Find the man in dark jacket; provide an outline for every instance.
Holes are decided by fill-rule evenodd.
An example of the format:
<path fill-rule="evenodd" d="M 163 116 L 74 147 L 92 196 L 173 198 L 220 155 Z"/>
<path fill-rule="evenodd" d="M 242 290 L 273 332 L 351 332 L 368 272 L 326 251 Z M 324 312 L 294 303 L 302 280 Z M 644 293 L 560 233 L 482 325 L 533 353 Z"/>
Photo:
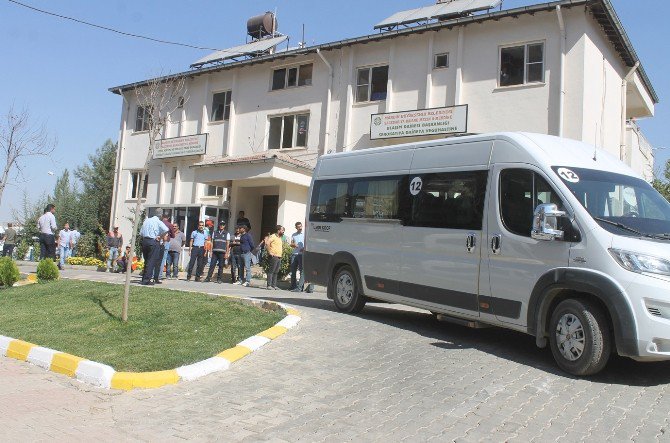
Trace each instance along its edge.
<path fill-rule="evenodd" d="M 218 224 L 218 229 L 212 233 L 212 254 L 208 274 L 204 282 L 210 282 L 217 263 L 219 267 L 217 277 L 217 283 L 222 283 L 222 274 L 226 259 L 228 259 L 229 255 L 230 235 L 225 229 L 226 223 L 222 221 Z"/>
<path fill-rule="evenodd" d="M 251 270 L 252 252 L 255 247 L 253 239 L 249 233 L 246 225 L 241 225 L 240 228 L 241 235 L 240 240 L 240 247 L 242 252 L 242 256 L 244 261 L 245 271 L 245 281 L 242 286 L 250 286 L 251 276 Z"/>

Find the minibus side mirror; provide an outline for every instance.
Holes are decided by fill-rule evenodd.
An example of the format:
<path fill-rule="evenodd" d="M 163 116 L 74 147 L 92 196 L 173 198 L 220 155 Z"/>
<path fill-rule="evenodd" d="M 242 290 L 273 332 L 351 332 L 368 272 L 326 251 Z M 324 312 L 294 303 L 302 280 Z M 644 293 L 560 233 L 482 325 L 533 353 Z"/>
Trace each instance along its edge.
<path fill-rule="evenodd" d="M 539 204 L 534 212 L 533 221 L 533 225 L 531 233 L 531 238 L 538 240 L 550 241 L 555 240 L 562 240 L 564 237 L 564 232 L 558 229 L 558 220 L 567 214 L 563 211 L 559 211 L 556 204 Z"/>

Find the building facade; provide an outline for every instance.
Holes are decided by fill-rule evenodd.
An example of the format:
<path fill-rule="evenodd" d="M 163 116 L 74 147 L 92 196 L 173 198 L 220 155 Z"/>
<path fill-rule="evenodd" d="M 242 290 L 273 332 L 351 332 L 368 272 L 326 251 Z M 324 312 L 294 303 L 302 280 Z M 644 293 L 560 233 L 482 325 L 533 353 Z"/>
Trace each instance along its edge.
<path fill-rule="evenodd" d="M 206 133 L 206 152 L 156 159 L 150 164 L 144 201 L 146 208 L 164 207 L 188 234 L 202 218 L 225 219 L 234 224 L 238 211 L 243 210 L 253 226 L 252 232 L 258 240 L 278 223 L 289 227 L 304 220 L 312 169 L 319 155 L 442 137 L 446 134 L 371 139 L 371 116 L 379 114 L 467 105 L 467 133 L 522 131 L 562 136 L 591 143 L 616 155 L 647 179 L 652 178 L 653 152 L 634 120 L 653 116 L 658 97 L 608 0 L 564 0 L 511 10 L 504 10 L 433 22 L 310 47 L 298 48 L 186 71 L 186 99 L 166 127 L 162 138 L 180 141 Z M 111 220 L 130 239 L 132 209 L 136 201 L 138 180 L 150 143 L 134 91 L 147 82 L 139 82 L 109 89 L 123 97 L 119 150 Z"/>

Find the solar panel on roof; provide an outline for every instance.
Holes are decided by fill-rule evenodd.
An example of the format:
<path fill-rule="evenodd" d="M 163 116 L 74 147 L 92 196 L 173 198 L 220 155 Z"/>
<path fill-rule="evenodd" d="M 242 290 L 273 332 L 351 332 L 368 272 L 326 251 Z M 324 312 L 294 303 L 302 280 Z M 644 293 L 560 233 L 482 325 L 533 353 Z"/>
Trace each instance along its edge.
<path fill-rule="evenodd" d="M 247 44 L 229 48 L 221 51 L 217 51 L 202 58 L 190 65 L 193 69 L 209 63 L 221 62 L 230 59 L 246 56 L 252 56 L 262 54 L 274 47 L 287 40 L 288 36 L 280 36 L 276 37 L 255 41 Z"/>
<path fill-rule="evenodd" d="M 374 29 L 391 28 L 402 25 L 414 23 L 421 21 L 436 19 L 443 17 L 463 15 L 479 11 L 491 9 L 495 8 L 501 4 L 502 0 L 454 0 L 447 3 L 441 3 L 434 5 L 403 11 L 396 13 L 374 26 Z"/>

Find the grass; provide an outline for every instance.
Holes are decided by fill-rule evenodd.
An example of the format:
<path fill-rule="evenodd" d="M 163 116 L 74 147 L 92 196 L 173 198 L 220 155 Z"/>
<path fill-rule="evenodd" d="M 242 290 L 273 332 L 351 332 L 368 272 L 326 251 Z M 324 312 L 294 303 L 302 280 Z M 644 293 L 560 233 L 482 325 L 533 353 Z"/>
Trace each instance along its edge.
<path fill-rule="evenodd" d="M 208 358 L 274 325 L 284 316 L 283 312 L 266 311 L 223 298 L 216 298 L 202 294 L 182 292 L 156 288 L 131 287 L 129 319 L 125 324 L 120 320 L 124 288 L 120 285 L 83 281 L 61 280 L 54 282 L 0 290 L 0 334 L 110 365 L 118 371 L 150 371 L 172 369 Z"/>

